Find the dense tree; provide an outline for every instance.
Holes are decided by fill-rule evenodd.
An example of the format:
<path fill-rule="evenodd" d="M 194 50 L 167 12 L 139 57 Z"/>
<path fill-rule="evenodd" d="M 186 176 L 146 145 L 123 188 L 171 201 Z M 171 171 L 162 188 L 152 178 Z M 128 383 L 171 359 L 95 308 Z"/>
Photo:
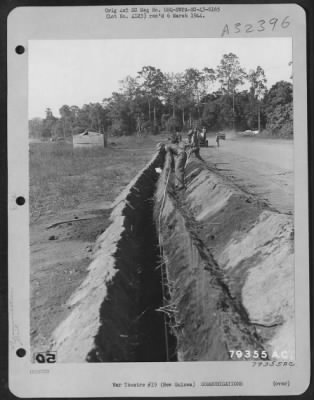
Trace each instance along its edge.
<path fill-rule="evenodd" d="M 100 103 L 90 103 L 89 106 L 89 117 L 90 125 L 92 129 L 101 133 L 104 133 L 106 127 L 108 123 L 106 110 L 104 109 Z"/>
<path fill-rule="evenodd" d="M 256 101 L 252 95 L 252 93 L 246 90 L 238 93 L 237 96 L 237 100 L 235 110 L 236 115 L 235 128 L 238 130 L 243 131 L 248 129 L 255 130 L 258 125 L 258 117 L 260 121 L 264 121 L 258 113 Z"/>
<path fill-rule="evenodd" d="M 54 117 L 52 112 L 50 108 L 47 108 L 45 112 L 46 112 L 46 116 L 44 120 L 43 121 L 43 129 L 42 136 L 45 138 L 51 138 L 55 136 L 56 132 L 56 123 L 58 119 L 55 117 Z"/>
<path fill-rule="evenodd" d="M 154 124 L 158 123 L 157 122 L 156 117 L 156 104 L 163 92 L 164 86 L 164 82 L 165 78 L 161 70 L 151 66 L 144 66 L 141 71 L 138 72 L 138 79 L 140 82 L 142 93 L 147 99 L 148 105 L 148 120 L 151 121 L 151 104 L 153 107 L 153 116 Z"/>
<path fill-rule="evenodd" d="M 73 115 L 70 106 L 66 105 L 63 105 L 59 110 L 59 111 L 61 118 L 60 118 L 64 139 L 69 133 L 73 136 L 74 120 Z"/>
<path fill-rule="evenodd" d="M 145 66 L 134 76 L 127 76 L 121 81 L 119 90 L 101 102 L 85 104 L 81 107 L 64 105 L 59 110 L 60 118 L 55 118 L 50 109 L 46 109 L 46 116 L 43 120 L 37 119 L 30 120 L 30 135 L 47 138 L 61 136 L 65 138 L 89 129 L 114 135 L 141 135 L 151 133 L 155 134 L 162 130 L 170 131 L 204 125 L 211 130 L 224 129 L 232 126 L 238 130 L 265 128 L 276 134 L 285 135 L 292 133 L 292 84 L 284 81 L 278 82 L 267 92 L 265 72 L 262 67 L 258 66 L 247 74 L 241 66 L 238 57 L 232 53 L 223 55 L 220 63 L 215 70 L 207 66 L 203 69 L 189 68 L 183 72 L 169 73 L 164 73 L 159 69 L 149 65 Z M 246 90 L 240 91 L 240 87 L 246 82 Z M 221 86 L 217 92 L 217 85 Z"/>
<path fill-rule="evenodd" d="M 203 111 L 202 119 L 203 123 L 208 129 L 213 130 L 218 127 L 218 123 L 217 123 L 219 112 L 219 107 L 216 100 L 215 96 L 210 96 L 210 98 L 208 98 L 204 108 Z"/>
<path fill-rule="evenodd" d="M 176 112 L 178 108 L 179 100 L 181 95 L 182 81 L 182 74 L 178 73 L 168 73 L 166 74 L 165 74 L 164 97 L 166 105 L 171 108 L 172 114 L 172 118 L 176 118 Z"/>
<path fill-rule="evenodd" d="M 266 94 L 265 98 L 266 108 L 267 109 L 271 109 L 276 106 L 282 104 L 286 104 L 292 102 L 293 96 L 293 90 L 292 85 L 290 82 L 282 81 L 278 81 L 280 82 L 275 83 Z"/>
<path fill-rule="evenodd" d="M 265 117 L 266 115 L 266 129 L 270 131 L 274 135 L 287 136 L 291 136 L 293 133 L 293 108 L 292 104 L 293 98 L 293 92 L 292 83 L 284 81 L 280 81 L 271 87 L 271 88 L 266 94 L 263 102 Z"/>
<path fill-rule="evenodd" d="M 235 100 L 236 90 L 238 86 L 243 85 L 245 78 L 246 80 L 247 75 L 243 68 L 240 65 L 238 57 L 234 53 L 224 54 L 220 63 L 217 67 L 216 72 L 217 70 L 216 76 L 221 85 L 221 90 L 232 98 L 233 125 L 235 120 Z"/>
<path fill-rule="evenodd" d="M 106 107 L 109 119 L 111 120 L 110 132 L 114 135 L 131 135 L 135 131 L 136 127 L 136 119 L 134 114 L 131 108 L 131 104 L 128 100 L 125 95 L 120 93 L 114 92 L 111 98 L 107 101 L 107 105 Z"/>
<path fill-rule="evenodd" d="M 221 89 L 229 95 L 233 94 L 238 86 L 243 84 L 246 77 L 247 76 L 245 72 L 241 67 L 238 57 L 234 53 L 224 54 L 220 63 L 217 67 L 216 72 L 217 70 L 217 76 L 216 74 L 218 80 L 221 84 Z"/>
<path fill-rule="evenodd" d="M 259 66 L 257 66 L 256 70 L 251 70 L 248 75 L 248 79 L 250 83 L 250 92 L 252 100 L 252 103 L 256 105 L 257 111 L 258 121 L 257 126 L 259 132 L 261 129 L 261 102 L 266 92 L 266 85 L 267 81 L 264 70 Z"/>
<path fill-rule="evenodd" d="M 216 80 L 216 74 L 214 70 L 214 69 L 206 67 L 205 67 L 202 72 L 203 72 L 203 79 L 204 91 L 205 93 L 209 93 L 211 90 L 213 84 Z"/>
<path fill-rule="evenodd" d="M 192 95 L 192 99 L 194 104 L 197 111 L 197 117 L 199 120 L 200 116 L 200 106 L 201 98 L 205 95 L 204 86 L 205 80 L 203 72 L 198 70 L 194 68 L 190 68 L 185 70 L 184 78 L 185 78 L 186 85 L 188 89 L 188 92 Z M 190 108 L 190 121 L 191 119 L 191 114 L 192 110 Z"/>
<path fill-rule="evenodd" d="M 138 79 L 128 75 L 125 79 L 120 81 L 120 92 L 124 94 L 128 99 L 128 100 L 133 101 L 137 98 L 137 96 L 141 94 L 141 90 L 140 85 Z"/>

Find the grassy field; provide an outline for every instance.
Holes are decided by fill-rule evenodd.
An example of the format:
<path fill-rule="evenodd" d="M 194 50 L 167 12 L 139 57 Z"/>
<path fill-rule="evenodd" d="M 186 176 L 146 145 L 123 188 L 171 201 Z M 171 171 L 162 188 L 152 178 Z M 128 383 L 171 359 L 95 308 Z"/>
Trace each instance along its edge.
<path fill-rule="evenodd" d="M 130 137 L 112 139 L 107 148 L 73 149 L 71 144 L 47 142 L 30 144 L 30 212 L 31 216 L 30 237 L 30 277 L 31 293 L 30 297 L 31 313 L 31 337 L 32 351 L 45 351 L 51 334 L 58 324 L 69 312 L 67 301 L 76 288 L 82 283 L 88 271 L 94 245 L 99 235 L 104 232 L 110 223 L 110 204 L 130 181 L 151 158 L 156 149 L 156 144 L 165 138 L 159 136 L 142 138 Z M 59 221 L 62 223 L 52 228 L 50 226 Z"/>
<path fill-rule="evenodd" d="M 133 137 L 116 138 L 109 141 L 108 148 L 73 149 L 72 144 L 66 143 L 55 143 L 47 142 L 30 144 L 30 214 L 32 223 L 44 216 L 48 217 L 57 215 L 68 209 L 72 209 L 85 202 L 94 201 L 102 201 L 111 202 L 145 164 L 151 157 L 158 141 L 162 140 L 161 136 L 141 138 Z"/>

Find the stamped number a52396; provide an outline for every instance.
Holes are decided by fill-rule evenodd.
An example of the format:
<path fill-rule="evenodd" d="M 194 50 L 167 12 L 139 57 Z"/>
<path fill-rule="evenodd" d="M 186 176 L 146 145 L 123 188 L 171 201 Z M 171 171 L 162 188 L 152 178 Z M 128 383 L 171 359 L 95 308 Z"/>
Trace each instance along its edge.
<path fill-rule="evenodd" d="M 262 18 L 254 23 L 243 23 L 239 22 L 229 25 L 230 24 L 225 24 L 221 33 L 221 37 L 227 36 L 231 34 L 248 34 L 256 32 L 273 31 L 281 29 L 287 29 L 291 23 L 290 18 L 291 17 L 287 16 L 282 19 L 275 17 L 267 20 Z"/>

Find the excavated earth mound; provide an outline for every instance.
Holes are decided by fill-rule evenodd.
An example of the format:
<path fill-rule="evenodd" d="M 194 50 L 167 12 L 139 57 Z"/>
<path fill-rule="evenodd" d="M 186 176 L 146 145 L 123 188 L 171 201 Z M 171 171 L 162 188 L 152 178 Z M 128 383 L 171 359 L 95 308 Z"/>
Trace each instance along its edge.
<path fill-rule="evenodd" d="M 195 156 L 190 157 L 186 167 L 186 191 L 175 193 L 173 183 L 172 161 L 162 146 L 150 162 L 134 179 L 116 200 L 111 216 L 112 225 L 97 239 L 87 277 L 66 304 L 71 312 L 53 333 L 51 347 L 58 352 L 58 362 L 80 362 L 229 360 L 231 351 L 239 350 L 271 355 L 273 351 L 289 350 L 291 356 L 294 350 L 293 323 L 294 270 L 293 265 L 293 222 L 291 216 L 278 213 L 226 181 Z M 155 168 L 163 168 L 159 176 Z"/>
<path fill-rule="evenodd" d="M 169 291 L 169 303 L 172 320 L 173 332 L 177 338 L 178 360 L 228 360 L 232 351 L 247 351 L 248 359 L 255 354 L 263 357 L 267 353 L 268 359 L 285 351 L 285 356 L 294 358 L 294 332 L 293 328 L 294 302 L 293 220 L 290 215 L 281 214 L 268 208 L 266 204 L 248 195 L 207 167 L 199 158 L 191 157 L 186 167 L 186 191 L 176 193 L 173 188 L 170 159 L 166 160 L 165 167 L 159 181 L 155 197 L 155 217 L 164 259 L 166 266 Z"/>
<path fill-rule="evenodd" d="M 156 311 L 162 304 L 161 274 L 156 265 L 159 261 L 158 244 L 153 218 L 153 196 L 158 176 L 156 169 L 164 164 L 164 150 L 160 149 L 151 161 L 130 183 L 116 200 L 111 216 L 112 224 L 98 239 L 93 252 L 93 260 L 89 267 L 89 273 L 84 281 L 68 301 L 68 306 L 71 310 L 70 314 L 57 328 L 53 333 L 51 347 L 58 352 L 58 362 L 68 362 L 163 361 L 167 358 L 166 351 L 170 346 L 174 346 L 172 337 L 165 337 L 164 314 Z M 176 355 L 174 347 L 169 360 L 176 360 Z M 168 346 L 164 345 L 167 339 Z"/>

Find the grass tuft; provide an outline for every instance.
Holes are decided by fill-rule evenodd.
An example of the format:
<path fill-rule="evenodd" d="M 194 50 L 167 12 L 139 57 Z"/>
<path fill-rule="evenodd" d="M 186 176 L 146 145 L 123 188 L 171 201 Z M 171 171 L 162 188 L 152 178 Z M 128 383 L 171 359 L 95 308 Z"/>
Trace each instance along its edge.
<path fill-rule="evenodd" d="M 63 210 L 74 208 L 83 202 L 96 201 L 113 201 L 121 191 L 144 165 L 148 162 L 155 150 L 158 139 L 150 137 L 145 138 L 126 137 L 122 138 L 113 138 L 107 148 L 83 148 L 73 149 L 72 144 L 47 142 L 30 144 L 30 214 L 32 223 L 42 216 L 62 213 Z"/>

